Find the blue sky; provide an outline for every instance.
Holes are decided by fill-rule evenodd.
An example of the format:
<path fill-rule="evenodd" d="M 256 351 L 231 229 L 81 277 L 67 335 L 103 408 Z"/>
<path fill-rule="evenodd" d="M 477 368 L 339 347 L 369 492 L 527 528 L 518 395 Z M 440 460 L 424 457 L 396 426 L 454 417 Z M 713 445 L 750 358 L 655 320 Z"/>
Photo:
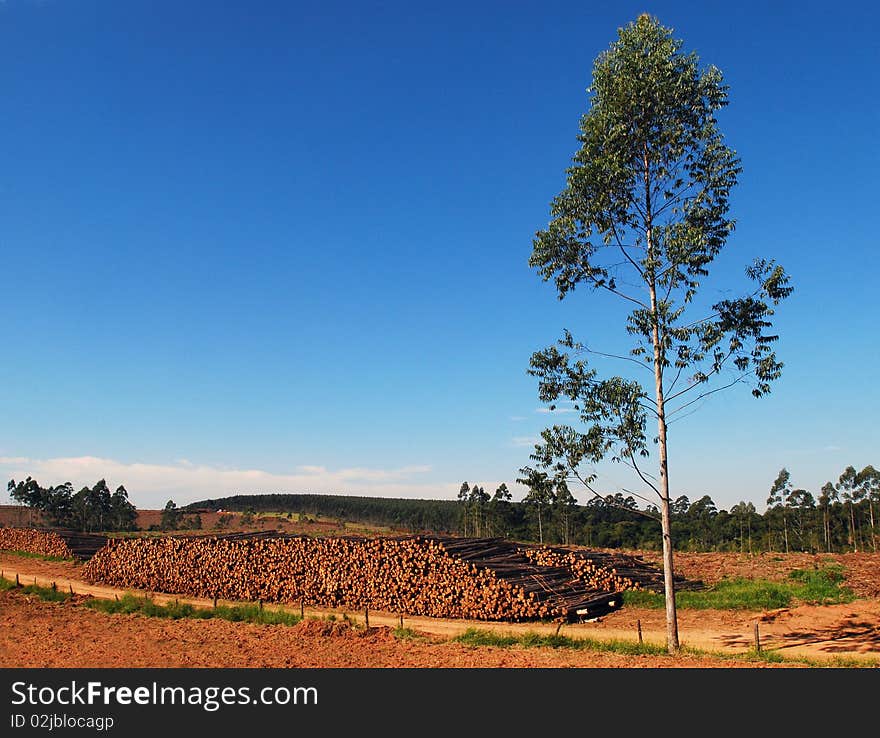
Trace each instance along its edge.
<path fill-rule="evenodd" d="M 776 315 L 785 374 L 769 397 L 755 401 L 744 387 L 719 394 L 669 430 L 672 495 L 711 496 L 721 508 L 749 499 L 760 509 L 780 467 L 813 493 L 849 465 L 877 464 L 877 170 L 878 11 L 870 3 L 704 2 L 351 3 L 7 0 L 0 5 L 0 77 L 4 91 L 0 159 L 0 254 L 5 290 L 0 331 L 7 356 L 0 366 L 0 474 L 38 481 L 125 484 L 136 506 L 148 508 L 237 492 L 321 492 L 452 499 L 463 479 L 487 487 L 513 482 L 547 420 L 527 369 L 530 353 L 555 341 L 564 327 L 603 351 L 625 349 L 621 309 L 583 290 L 560 302 L 527 263 L 535 231 L 544 227 L 574 151 L 593 61 L 641 11 L 653 13 L 730 84 L 730 105 L 720 115 L 721 128 L 745 168 L 731 202 L 737 226 L 706 289 L 709 297 L 745 287 L 741 269 L 756 256 L 778 259 L 790 273 L 796 290 Z M 598 483 L 606 492 L 638 488 L 625 467 L 602 466 Z M 599 362 L 601 372 L 620 373 L 621 365 Z"/>

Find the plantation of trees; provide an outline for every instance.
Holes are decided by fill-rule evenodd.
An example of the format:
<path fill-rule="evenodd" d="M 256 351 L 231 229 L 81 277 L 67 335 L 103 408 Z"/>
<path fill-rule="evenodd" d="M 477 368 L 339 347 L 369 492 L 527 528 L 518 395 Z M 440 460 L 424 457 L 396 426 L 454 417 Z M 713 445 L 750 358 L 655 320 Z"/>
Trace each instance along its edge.
<path fill-rule="evenodd" d="M 23 481 L 10 480 L 7 487 L 11 497 L 17 503 L 41 512 L 49 523 L 55 526 L 87 532 L 102 531 L 127 531 L 136 529 L 137 510 L 129 501 L 126 489 L 120 485 L 112 494 L 104 479 L 100 480 L 92 487 L 85 486 L 75 493 L 70 482 L 44 489 L 35 479 L 28 477 Z"/>
<path fill-rule="evenodd" d="M 490 493 L 482 485 L 463 482 L 456 500 L 407 499 L 311 494 L 254 494 L 199 501 L 179 508 L 170 500 L 163 510 L 161 530 L 202 527 L 193 523 L 199 510 L 223 510 L 254 514 L 269 512 L 302 514 L 389 527 L 402 531 L 482 537 L 500 537 L 519 541 L 607 548 L 661 550 L 661 535 L 655 506 L 640 507 L 635 497 L 618 493 L 595 497 L 580 505 L 565 485 L 537 472 L 519 480 L 529 491 L 517 502 L 504 482 Z M 769 486 L 765 509 L 761 513 L 752 502 L 741 501 L 728 510 L 719 509 L 708 493 L 695 501 L 681 495 L 671 503 L 671 530 L 678 551 L 819 552 L 876 551 L 880 510 L 880 472 L 870 464 L 860 470 L 848 465 L 835 482 L 827 481 L 817 494 L 792 486 L 790 473 L 784 467 Z M 45 488 L 30 477 L 21 482 L 10 481 L 7 488 L 14 502 L 39 512 L 50 525 L 88 532 L 136 531 L 137 512 L 123 485 L 112 492 L 103 479 L 74 493 L 71 483 Z"/>
<path fill-rule="evenodd" d="M 183 509 L 221 509 L 239 511 L 302 513 L 341 520 L 364 522 L 414 532 L 455 533 L 467 536 L 503 537 L 523 541 L 611 548 L 661 550 L 661 535 L 654 506 L 640 507 L 634 497 L 618 494 L 595 497 L 585 504 L 578 504 L 566 486 L 562 489 L 539 477 L 530 480 L 533 485 L 521 501 L 513 501 L 505 483 L 490 493 L 478 484 L 462 483 L 457 500 L 425 500 L 306 494 L 272 494 L 242 495 L 196 502 Z M 746 553 L 799 551 L 816 552 L 876 551 L 880 504 L 880 473 L 871 464 L 860 471 L 849 465 L 835 483 L 827 482 L 818 495 L 791 486 L 789 473 L 784 468 L 770 489 L 766 510 L 761 513 L 752 502 L 740 502 L 729 510 L 719 509 L 708 494 L 692 501 L 683 495 L 671 502 L 672 534 L 676 549 L 684 551 L 737 551 Z"/>

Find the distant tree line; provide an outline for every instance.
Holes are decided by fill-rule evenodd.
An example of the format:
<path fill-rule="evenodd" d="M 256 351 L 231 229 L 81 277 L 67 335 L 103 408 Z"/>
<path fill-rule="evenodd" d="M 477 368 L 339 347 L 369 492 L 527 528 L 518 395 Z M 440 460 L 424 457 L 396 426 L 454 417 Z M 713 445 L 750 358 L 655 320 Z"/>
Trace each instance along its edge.
<path fill-rule="evenodd" d="M 453 500 L 428 500 L 311 494 L 268 493 L 264 494 L 238 495 L 217 499 L 208 499 L 192 503 L 183 507 L 185 511 L 212 511 L 223 510 L 254 514 L 262 512 L 285 512 L 359 522 L 380 526 L 388 526 L 403 530 L 448 533 L 458 533 L 460 515 L 458 503 Z"/>
<path fill-rule="evenodd" d="M 586 504 L 578 504 L 566 483 L 555 481 L 540 471 L 518 479 L 528 490 L 521 501 L 514 501 L 506 484 L 499 485 L 491 495 L 481 484 L 462 483 L 456 500 L 423 500 L 308 494 L 272 494 L 240 495 L 191 503 L 183 509 L 292 512 L 390 526 L 400 530 L 509 538 L 515 540 L 596 547 L 661 550 L 661 542 L 655 506 L 640 507 L 634 496 L 620 493 L 591 498 Z M 770 487 L 766 510 L 761 514 L 751 502 L 740 501 L 729 510 L 719 509 L 708 494 L 693 501 L 681 495 L 671 503 L 671 532 L 678 551 L 738 551 L 746 553 L 795 551 L 820 552 L 876 551 L 880 506 L 880 473 L 871 464 L 860 471 L 849 465 L 835 483 L 827 482 L 817 496 L 791 485 L 789 472 L 784 468 Z"/>
<path fill-rule="evenodd" d="M 656 506 L 640 507 L 634 495 L 610 494 L 578 504 L 566 483 L 530 469 L 518 480 L 528 492 L 517 502 L 504 482 L 490 494 L 481 484 L 462 483 L 456 500 L 407 499 L 310 494 L 256 494 L 204 500 L 179 508 L 170 499 L 162 512 L 159 530 L 201 529 L 199 511 L 216 510 L 238 511 L 252 516 L 259 512 L 284 512 L 360 522 L 414 532 L 509 538 L 513 540 L 598 547 L 660 550 L 661 545 Z M 853 466 L 846 467 L 835 482 L 827 481 L 816 495 L 792 484 L 790 472 L 783 467 L 770 487 L 763 514 L 751 502 L 741 501 L 728 510 L 719 509 L 708 494 L 694 501 L 682 495 L 671 503 L 671 532 L 678 551 L 739 551 L 748 553 L 806 551 L 819 552 L 876 551 L 880 508 L 880 472 L 870 464 L 859 471 Z M 70 483 L 46 488 L 30 477 L 21 482 L 10 481 L 7 488 L 13 500 L 40 513 L 49 524 L 84 531 L 136 531 L 137 512 L 123 485 L 111 492 L 104 480 L 75 492 Z"/>
<path fill-rule="evenodd" d="M 40 512 L 49 524 L 60 527 L 73 529 L 85 532 L 104 531 L 127 531 L 136 529 L 137 510 L 129 500 L 125 487 L 121 485 L 112 493 L 105 481 L 100 479 L 93 487 L 85 486 L 75 493 L 71 482 L 52 487 L 43 487 L 34 479 L 28 477 L 23 481 L 10 480 L 6 488 L 15 502 Z"/>
<path fill-rule="evenodd" d="M 160 530 L 164 531 L 187 530 L 201 530 L 203 526 L 201 516 L 198 512 L 190 514 L 178 507 L 173 500 L 169 500 L 161 512 L 160 522 L 158 526 L 154 525 L 149 526 L 148 530 Z"/>

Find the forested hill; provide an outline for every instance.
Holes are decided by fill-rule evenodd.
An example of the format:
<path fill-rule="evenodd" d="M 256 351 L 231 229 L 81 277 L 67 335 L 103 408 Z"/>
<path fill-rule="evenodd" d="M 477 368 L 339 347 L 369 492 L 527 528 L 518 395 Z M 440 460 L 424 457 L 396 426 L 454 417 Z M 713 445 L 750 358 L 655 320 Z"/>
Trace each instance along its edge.
<path fill-rule="evenodd" d="M 399 529 L 441 533 L 455 532 L 461 529 L 461 506 L 456 501 L 348 496 L 313 494 L 272 494 L 240 495 L 194 502 L 185 507 L 189 510 L 201 509 L 264 512 L 292 512 L 392 527 Z"/>
<path fill-rule="evenodd" d="M 303 514 L 418 533 L 452 533 L 466 536 L 503 537 L 515 540 L 615 548 L 660 549 L 661 538 L 655 507 L 640 509 L 633 498 L 619 493 L 577 504 L 571 495 L 543 499 L 531 494 L 518 503 L 500 495 L 491 497 L 475 486 L 470 495 L 459 500 L 389 498 L 315 494 L 250 494 L 203 500 L 186 505 L 183 511 L 218 510 Z M 877 494 L 867 494 L 858 499 L 845 490 L 839 500 L 829 482 L 818 502 L 805 490 L 793 490 L 782 502 L 774 500 L 762 515 L 751 503 L 740 502 L 729 511 L 717 508 L 708 494 L 693 502 L 683 495 L 671 504 L 673 542 L 678 549 L 696 551 L 829 551 L 874 550 L 877 541 Z"/>

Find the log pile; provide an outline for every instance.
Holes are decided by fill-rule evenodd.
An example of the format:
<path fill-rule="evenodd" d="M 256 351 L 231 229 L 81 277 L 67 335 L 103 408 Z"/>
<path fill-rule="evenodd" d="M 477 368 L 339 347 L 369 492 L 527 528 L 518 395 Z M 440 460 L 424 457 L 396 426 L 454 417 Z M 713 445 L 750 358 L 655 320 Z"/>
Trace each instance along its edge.
<path fill-rule="evenodd" d="M 65 529 L 0 527 L 0 549 L 23 551 L 40 555 L 63 558 L 77 558 L 83 560 L 88 559 L 105 546 L 108 540 L 106 536 Z"/>
<path fill-rule="evenodd" d="M 70 558 L 74 556 L 65 539 L 55 531 L 42 530 L 34 528 L 17 528 L 5 527 L 0 529 L 0 549 L 4 550 L 21 551 L 46 556 L 64 558 Z"/>
<path fill-rule="evenodd" d="M 571 619 L 597 616 L 621 606 L 620 592 L 588 585 L 567 567 L 530 562 L 518 545 L 497 539 L 465 539 L 430 536 L 313 538 L 266 533 L 247 535 L 113 539 L 86 564 L 82 573 L 90 582 L 208 598 L 306 604 L 325 607 L 365 608 L 413 615 L 484 620 L 519 621 L 541 619 Z"/>
<path fill-rule="evenodd" d="M 538 565 L 562 567 L 570 571 L 573 576 L 588 586 L 615 591 L 632 590 L 645 590 L 662 593 L 664 589 L 663 571 L 645 561 L 641 557 L 623 554 L 545 546 L 529 546 L 521 549 L 528 560 Z M 675 590 L 698 589 L 703 586 L 701 582 L 687 580 L 682 576 L 674 575 L 673 579 Z"/>

